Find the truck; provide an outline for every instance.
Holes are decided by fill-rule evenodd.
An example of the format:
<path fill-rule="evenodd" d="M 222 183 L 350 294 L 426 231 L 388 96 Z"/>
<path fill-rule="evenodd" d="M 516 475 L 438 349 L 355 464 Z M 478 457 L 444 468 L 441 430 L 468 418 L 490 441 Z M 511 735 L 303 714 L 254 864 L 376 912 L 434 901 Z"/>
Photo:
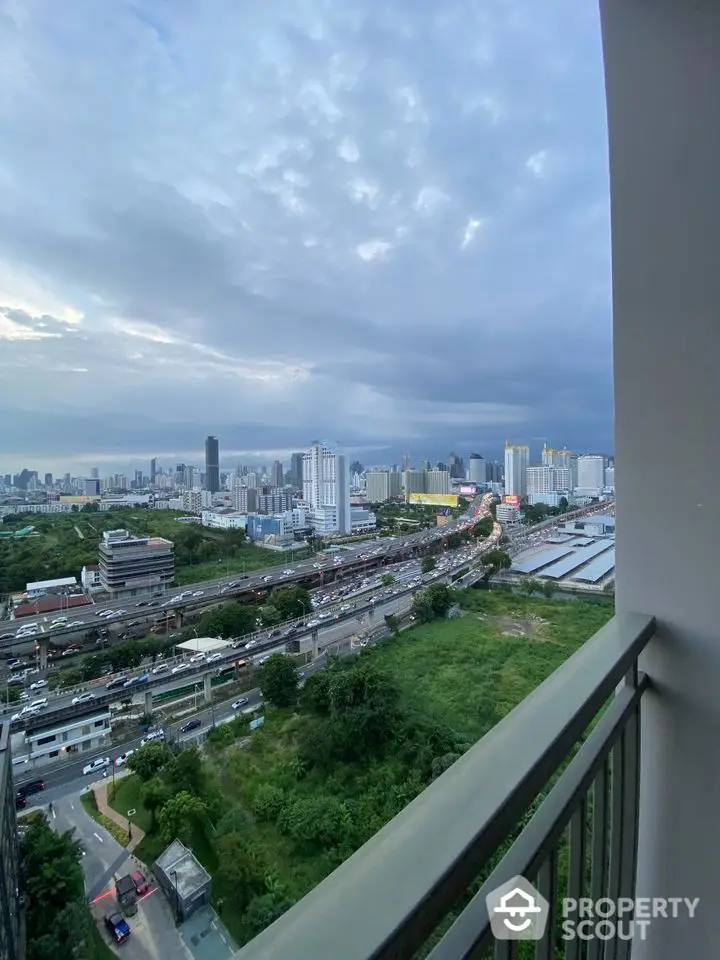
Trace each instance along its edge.
<path fill-rule="evenodd" d="M 110 909 L 105 915 L 105 924 L 115 945 L 125 942 L 130 936 L 130 927 L 118 909 Z"/>

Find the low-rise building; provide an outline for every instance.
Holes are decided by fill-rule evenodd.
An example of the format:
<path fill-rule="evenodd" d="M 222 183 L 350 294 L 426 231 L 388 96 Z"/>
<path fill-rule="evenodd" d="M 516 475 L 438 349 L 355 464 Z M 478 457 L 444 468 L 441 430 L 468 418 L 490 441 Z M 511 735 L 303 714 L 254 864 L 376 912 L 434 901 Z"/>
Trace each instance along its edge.
<path fill-rule="evenodd" d="M 26 588 L 26 593 L 29 598 L 39 597 L 52 592 L 66 592 L 71 588 L 77 587 L 77 577 L 66 577 L 49 580 L 27 583 Z"/>
<path fill-rule="evenodd" d="M 98 564 L 91 564 L 83 567 L 81 573 L 81 583 L 85 592 L 92 592 L 103 590 L 100 576 L 100 568 Z"/>
<path fill-rule="evenodd" d="M 212 887 L 212 878 L 189 849 L 178 840 L 174 840 L 155 862 L 153 869 L 159 885 L 167 897 L 177 921 L 182 923 L 200 908 L 210 902 Z"/>
<path fill-rule="evenodd" d="M 120 529 L 105 532 L 101 541 L 99 558 L 100 578 L 103 589 L 118 599 L 162 591 L 174 583 L 174 544 L 169 540 L 159 537 L 140 538 L 131 536 L 127 530 Z"/>
<path fill-rule="evenodd" d="M 246 514 L 235 512 L 221 513 L 214 511 L 203 511 L 201 517 L 203 526 L 216 529 L 246 529 L 248 518 Z"/>
<path fill-rule="evenodd" d="M 101 749 L 110 743 L 111 723 L 111 715 L 108 707 L 94 708 L 90 702 L 88 706 L 89 713 L 60 721 L 54 720 L 49 716 L 46 724 L 13 734 L 13 754 L 16 760 L 24 756 L 28 762 L 29 768 L 36 769 L 63 759 L 68 760 L 79 759 L 79 755 L 94 750 Z"/>
<path fill-rule="evenodd" d="M 499 523 L 514 524 L 519 522 L 520 516 L 520 510 L 515 504 L 501 503 L 497 505 L 496 512 L 496 517 Z"/>

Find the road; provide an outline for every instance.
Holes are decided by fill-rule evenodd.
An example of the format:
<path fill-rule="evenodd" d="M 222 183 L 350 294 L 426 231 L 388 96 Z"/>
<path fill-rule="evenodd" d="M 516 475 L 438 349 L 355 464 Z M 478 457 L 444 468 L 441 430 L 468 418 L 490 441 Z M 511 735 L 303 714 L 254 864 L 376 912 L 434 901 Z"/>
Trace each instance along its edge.
<path fill-rule="evenodd" d="M 12 649 L 19 639 L 25 643 L 36 640 L 40 636 L 51 636 L 56 640 L 93 628 L 148 616 L 152 618 L 170 609 L 180 610 L 231 597 L 258 588 L 268 589 L 280 585 L 286 585 L 312 575 L 332 573 L 334 578 L 339 569 L 365 561 L 369 563 L 378 561 L 382 556 L 417 547 L 422 548 L 475 521 L 467 514 L 445 526 L 421 531 L 405 537 L 388 537 L 349 546 L 343 549 L 340 562 L 328 558 L 310 559 L 288 564 L 281 572 L 277 566 L 253 571 L 244 577 L 234 575 L 171 590 L 171 596 L 165 599 L 141 600 L 105 600 L 82 607 L 71 608 L 67 613 L 68 623 L 66 627 L 51 628 L 52 623 L 61 617 L 58 613 L 21 618 L 20 626 L 17 620 L 0 620 L 0 648 Z M 115 615 L 108 619 L 110 610 Z M 27 633 L 34 628 L 35 634 Z"/>
<path fill-rule="evenodd" d="M 140 864 L 103 828 L 86 813 L 81 803 L 77 782 L 72 795 L 57 797 L 53 800 L 53 810 L 49 817 L 52 827 L 59 831 L 73 830 L 76 839 L 81 842 L 84 853 L 82 860 L 86 889 L 93 913 L 99 920 L 116 902 L 110 893 L 114 887 L 114 877 L 121 877 L 141 868 Z M 128 960 L 164 960 L 169 957 L 192 960 L 192 955 L 186 948 L 174 922 L 171 908 L 162 892 L 151 882 L 151 892 L 140 900 L 137 914 L 128 920 L 131 928 L 131 937 L 123 946 L 123 956 Z M 46 802 L 51 799 L 47 790 Z"/>

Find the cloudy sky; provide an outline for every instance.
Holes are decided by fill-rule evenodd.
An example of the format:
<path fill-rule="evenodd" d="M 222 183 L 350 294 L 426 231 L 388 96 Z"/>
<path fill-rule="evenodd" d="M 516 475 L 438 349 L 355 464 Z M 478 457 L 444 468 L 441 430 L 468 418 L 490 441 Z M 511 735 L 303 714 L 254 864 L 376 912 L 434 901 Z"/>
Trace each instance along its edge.
<path fill-rule="evenodd" d="M 200 459 L 205 433 L 218 434 L 224 459 L 249 452 L 297 449 L 319 436 L 381 463 L 406 451 L 440 457 L 452 449 L 498 455 L 505 439 L 610 451 L 612 443 L 608 210 L 603 80 L 596 4 L 568 0 L 285 0 L 256 4 L 227 0 L 0 0 L 0 469 L 80 469 L 89 463 L 119 468 L 151 455 Z"/>

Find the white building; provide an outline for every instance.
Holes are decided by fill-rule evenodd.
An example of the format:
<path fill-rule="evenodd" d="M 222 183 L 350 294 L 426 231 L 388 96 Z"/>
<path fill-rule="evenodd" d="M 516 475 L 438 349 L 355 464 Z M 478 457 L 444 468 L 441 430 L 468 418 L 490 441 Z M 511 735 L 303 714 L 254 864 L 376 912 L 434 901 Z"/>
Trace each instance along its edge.
<path fill-rule="evenodd" d="M 450 491 L 450 472 L 445 470 L 436 469 L 427 471 L 426 478 L 426 492 L 429 494 L 448 494 Z"/>
<path fill-rule="evenodd" d="M 605 465 L 603 456 L 588 455 L 578 457 L 577 464 L 577 477 L 576 490 L 591 496 L 600 494 L 605 485 Z"/>
<path fill-rule="evenodd" d="M 529 447 L 525 445 L 514 445 L 507 441 L 505 449 L 505 475 L 504 479 L 505 493 L 509 495 L 516 495 L 522 498 L 527 495 L 527 479 L 526 475 L 529 462 Z"/>
<path fill-rule="evenodd" d="M 519 508 L 511 504 L 501 503 L 497 505 L 496 512 L 497 521 L 504 524 L 514 524 L 519 522 L 520 516 Z"/>
<path fill-rule="evenodd" d="M 27 757 L 29 768 L 38 768 L 61 759 L 68 760 L 80 760 L 83 753 L 99 749 L 110 744 L 111 722 L 109 708 L 98 708 L 82 717 L 76 717 L 54 724 L 49 716 L 47 726 L 13 734 L 12 741 L 12 750 L 14 761 L 21 757 Z"/>
<path fill-rule="evenodd" d="M 349 472 L 346 457 L 331 450 L 320 443 L 315 442 L 303 457 L 303 501 L 310 506 L 312 526 L 317 536 L 324 536 L 341 533 L 349 533 L 351 529 L 350 492 Z"/>
<path fill-rule="evenodd" d="M 202 525 L 209 528 L 220 529 L 241 529 L 245 530 L 247 527 L 247 514 L 236 512 L 227 513 L 223 514 L 212 511 L 203 511 L 201 517 Z"/>
<path fill-rule="evenodd" d="M 81 583 L 85 592 L 92 592 L 102 590 L 102 585 L 100 577 L 100 570 L 99 565 L 89 565 L 83 567 L 81 571 Z"/>
<path fill-rule="evenodd" d="M 381 470 L 368 470 L 365 475 L 366 500 L 371 503 L 381 503 L 401 495 L 402 488 L 402 476 L 399 471 Z"/>
<path fill-rule="evenodd" d="M 203 510 L 212 507 L 213 495 L 210 491 L 204 490 L 192 490 L 184 492 L 181 498 L 183 510 L 194 513 L 201 514 Z"/>
<path fill-rule="evenodd" d="M 570 470 L 571 453 L 568 449 L 557 450 L 550 448 L 544 445 L 542 452 L 542 465 L 547 466 L 551 466 L 560 469 Z"/>
<path fill-rule="evenodd" d="M 353 534 L 357 534 L 376 531 L 377 527 L 377 519 L 375 513 L 363 507 L 351 507 L 351 529 Z"/>
<path fill-rule="evenodd" d="M 472 483 L 477 483 L 484 484 L 487 480 L 487 464 L 483 457 L 476 453 L 472 453 L 468 461 L 467 480 Z"/>
<path fill-rule="evenodd" d="M 50 591 L 65 591 L 70 588 L 78 586 L 76 577 L 66 577 L 57 579 L 27 583 L 25 592 L 29 598 L 38 597 Z"/>

